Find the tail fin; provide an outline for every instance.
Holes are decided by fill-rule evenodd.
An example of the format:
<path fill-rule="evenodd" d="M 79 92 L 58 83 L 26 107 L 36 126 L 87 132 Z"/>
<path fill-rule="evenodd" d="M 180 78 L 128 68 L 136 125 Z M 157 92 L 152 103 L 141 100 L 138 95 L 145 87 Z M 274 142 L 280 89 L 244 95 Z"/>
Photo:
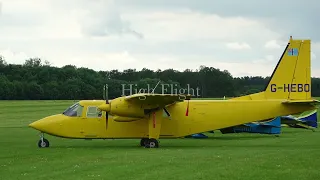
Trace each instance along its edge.
<path fill-rule="evenodd" d="M 311 57 L 310 40 L 294 40 L 290 36 L 290 40 L 285 49 L 265 89 L 265 97 L 268 99 L 291 99 L 300 100 L 311 99 L 311 68 L 310 70 L 311 62 Z"/>

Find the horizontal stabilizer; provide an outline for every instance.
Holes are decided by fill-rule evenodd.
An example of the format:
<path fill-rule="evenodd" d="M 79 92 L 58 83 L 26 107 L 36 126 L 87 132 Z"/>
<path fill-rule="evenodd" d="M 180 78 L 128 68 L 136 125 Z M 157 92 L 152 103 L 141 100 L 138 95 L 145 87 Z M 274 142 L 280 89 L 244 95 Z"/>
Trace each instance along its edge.
<path fill-rule="evenodd" d="M 284 104 L 314 104 L 316 105 L 320 103 L 320 101 L 319 101 L 315 99 L 309 99 L 305 100 L 288 100 L 281 102 Z"/>

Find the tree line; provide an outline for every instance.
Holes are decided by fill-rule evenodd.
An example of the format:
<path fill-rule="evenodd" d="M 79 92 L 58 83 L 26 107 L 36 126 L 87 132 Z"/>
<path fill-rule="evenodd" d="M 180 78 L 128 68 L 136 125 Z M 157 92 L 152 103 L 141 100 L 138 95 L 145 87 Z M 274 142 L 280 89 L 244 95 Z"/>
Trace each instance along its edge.
<path fill-rule="evenodd" d="M 51 66 L 50 62 L 46 61 L 42 62 L 41 58 L 32 58 L 25 60 L 24 64 L 8 64 L 2 56 L 0 56 L 0 100 L 56 100 L 61 99 L 65 100 L 80 99 L 103 99 L 103 86 L 108 83 L 108 97 L 111 99 L 124 95 L 128 95 L 139 92 L 170 93 L 189 93 L 199 98 L 230 97 L 245 95 L 262 91 L 265 87 L 270 77 L 263 77 L 259 76 L 251 77 L 233 77 L 228 71 L 219 69 L 212 67 L 201 66 L 195 71 L 188 69 L 181 72 L 173 69 L 159 70 L 155 71 L 145 68 L 139 71 L 132 69 L 128 69 L 121 72 L 117 70 L 105 71 L 96 71 L 86 68 L 78 68 L 73 65 L 67 65 L 60 68 Z M 312 96 L 320 96 L 320 78 L 312 78 Z"/>

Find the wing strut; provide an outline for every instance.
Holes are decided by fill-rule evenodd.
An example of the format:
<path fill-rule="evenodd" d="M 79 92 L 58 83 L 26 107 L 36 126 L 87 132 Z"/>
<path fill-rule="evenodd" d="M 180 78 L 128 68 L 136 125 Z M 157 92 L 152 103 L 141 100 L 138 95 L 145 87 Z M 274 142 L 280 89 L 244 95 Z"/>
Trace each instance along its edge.
<path fill-rule="evenodd" d="M 188 102 L 187 103 L 186 116 L 190 115 L 189 114 L 189 105 L 190 97 L 187 97 L 186 99 Z"/>

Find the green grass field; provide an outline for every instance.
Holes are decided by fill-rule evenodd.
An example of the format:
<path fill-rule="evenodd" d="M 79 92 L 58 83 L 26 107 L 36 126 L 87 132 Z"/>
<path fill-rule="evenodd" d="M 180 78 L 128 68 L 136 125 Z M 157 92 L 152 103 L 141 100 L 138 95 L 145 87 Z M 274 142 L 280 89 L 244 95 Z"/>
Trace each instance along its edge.
<path fill-rule="evenodd" d="M 65 179 L 69 180 L 94 179 L 114 179 L 121 180 L 136 179 L 140 180 L 147 179 L 167 180 L 171 179 L 192 180 L 207 179 L 224 180 L 236 179 L 253 180 L 277 180 L 281 179 L 300 180 L 316 180 L 320 178 L 320 135 L 319 131 L 313 132 L 309 130 L 284 128 L 279 138 L 272 135 L 246 134 L 237 134 L 223 135 L 217 132 L 208 139 L 183 139 L 161 140 L 160 149 L 146 149 L 138 146 L 140 140 L 75 140 L 58 138 L 46 135 L 50 142 L 50 148 L 41 149 L 36 146 L 39 139 L 38 132 L 26 126 L 31 122 L 52 114 L 60 113 L 74 102 L 70 101 L 0 101 L 0 180 L 29 179 L 33 180 L 40 179 Z"/>

